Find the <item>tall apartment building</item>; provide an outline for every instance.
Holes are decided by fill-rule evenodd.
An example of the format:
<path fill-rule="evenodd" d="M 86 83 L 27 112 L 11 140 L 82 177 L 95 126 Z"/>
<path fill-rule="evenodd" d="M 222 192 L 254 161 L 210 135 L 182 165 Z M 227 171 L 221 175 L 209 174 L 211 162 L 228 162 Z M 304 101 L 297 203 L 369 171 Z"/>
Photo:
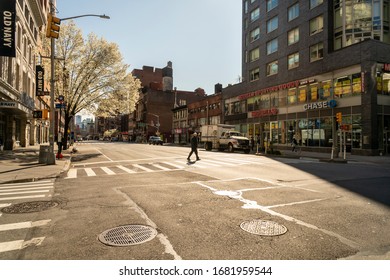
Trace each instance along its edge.
<path fill-rule="evenodd" d="M 244 82 L 224 89 L 224 123 L 235 124 L 242 132 L 260 138 L 262 142 L 269 141 L 281 148 L 287 148 L 293 137 L 297 138 L 304 149 L 329 152 L 332 146 L 339 146 L 340 125 L 344 132 L 348 150 L 355 154 L 372 155 L 390 151 L 390 0 L 243 0 L 242 19 L 242 75 Z M 337 112 L 342 114 L 342 121 L 339 126 L 335 117 Z"/>

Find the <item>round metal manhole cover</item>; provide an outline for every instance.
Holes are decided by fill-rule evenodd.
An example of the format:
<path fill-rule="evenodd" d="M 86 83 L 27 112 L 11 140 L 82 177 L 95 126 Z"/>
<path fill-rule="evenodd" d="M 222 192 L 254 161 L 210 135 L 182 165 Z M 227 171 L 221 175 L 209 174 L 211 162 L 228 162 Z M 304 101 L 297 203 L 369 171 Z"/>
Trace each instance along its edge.
<path fill-rule="evenodd" d="M 8 214 L 29 213 L 42 211 L 58 206 L 59 203 L 54 201 L 32 201 L 30 202 L 25 202 L 12 205 L 1 209 L 1 212 Z"/>
<path fill-rule="evenodd" d="M 246 221 L 242 223 L 241 224 L 240 226 L 243 230 L 253 234 L 261 235 L 266 236 L 275 236 L 284 234 L 287 232 L 287 228 L 284 226 L 271 221 L 261 220 L 256 220 Z"/>
<path fill-rule="evenodd" d="M 107 245 L 114 246 L 124 246 L 137 245 L 152 240 L 157 234 L 157 230 L 149 226 L 141 225 L 126 225 L 107 230 L 102 233 L 98 236 L 99 241 Z"/>

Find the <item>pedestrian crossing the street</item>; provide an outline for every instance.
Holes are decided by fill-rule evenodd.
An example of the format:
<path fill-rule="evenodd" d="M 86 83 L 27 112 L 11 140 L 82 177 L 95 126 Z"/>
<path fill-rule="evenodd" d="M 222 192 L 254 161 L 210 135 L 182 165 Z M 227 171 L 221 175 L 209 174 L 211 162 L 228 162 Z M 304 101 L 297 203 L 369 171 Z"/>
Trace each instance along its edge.
<path fill-rule="evenodd" d="M 41 199 L 51 197 L 54 189 L 54 180 L 40 180 L 40 181 L 21 183 L 0 184 L 0 205 L 11 202 L 24 200 L 29 199 L 27 200 L 36 199 Z"/>
<path fill-rule="evenodd" d="M 156 162 L 140 163 L 128 163 L 128 162 L 105 167 L 85 167 L 77 168 L 79 167 L 70 168 L 65 179 L 75 179 L 79 177 L 90 177 L 106 175 L 132 174 L 141 173 L 162 172 L 167 171 L 182 170 L 196 168 L 206 168 L 229 167 L 233 167 L 248 164 L 264 164 L 258 161 L 252 160 L 231 158 L 211 159 L 202 158 L 202 160 L 189 163 L 183 160 L 174 159 Z"/>

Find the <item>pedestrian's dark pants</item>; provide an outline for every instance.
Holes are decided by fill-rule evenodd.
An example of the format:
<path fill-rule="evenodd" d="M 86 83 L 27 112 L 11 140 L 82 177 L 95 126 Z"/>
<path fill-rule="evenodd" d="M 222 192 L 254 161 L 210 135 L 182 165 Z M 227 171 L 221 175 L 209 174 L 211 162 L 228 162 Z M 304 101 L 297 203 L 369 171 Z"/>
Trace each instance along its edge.
<path fill-rule="evenodd" d="M 191 156 L 194 152 L 195 154 L 197 159 L 199 159 L 198 152 L 196 148 L 195 149 L 191 149 L 191 151 L 188 156 L 188 158 L 189 160 Z"/>

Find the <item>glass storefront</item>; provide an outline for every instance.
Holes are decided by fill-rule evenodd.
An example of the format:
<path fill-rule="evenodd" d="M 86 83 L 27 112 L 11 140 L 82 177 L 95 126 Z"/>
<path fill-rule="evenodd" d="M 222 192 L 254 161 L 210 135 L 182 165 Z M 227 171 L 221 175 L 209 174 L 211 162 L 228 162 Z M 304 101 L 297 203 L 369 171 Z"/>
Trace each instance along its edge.
<path fill-rule="evenodd" d="M 341 99 L 357 96 L 361 95 L 363 84 L 361 71 L 349 73 L 331 78 L 326 78 L 333 75 L 323 75 L 324 80 L 314 79 L 303 81 L 297 81 L 261 90 L 240 96 L 225 100 L 225 116 L 229 116 L 247 113 L 248 118 L 240 124 L 240 130 L 248 136 L 260 140 L 262 147 L 266 141 L 281 145 L 290 145 L 294 137 L 302 147 L 333 147 L 334 137 L 338 137 L 334 130 L 336 129 L 335 112 L 344 109 L 342 125 L 346 135 L 347 147 L 350 151 L 351 148 L 358 149 L 362 148 L 361 119 L 361 114 L 351 114 L 352 107 L 345 111 L 345 105 L 341 108 L 337 107 Z M 390 83 L 390 75 L 387 79 Z M 350 114 L 345 114 L 348 110 Z"/>

